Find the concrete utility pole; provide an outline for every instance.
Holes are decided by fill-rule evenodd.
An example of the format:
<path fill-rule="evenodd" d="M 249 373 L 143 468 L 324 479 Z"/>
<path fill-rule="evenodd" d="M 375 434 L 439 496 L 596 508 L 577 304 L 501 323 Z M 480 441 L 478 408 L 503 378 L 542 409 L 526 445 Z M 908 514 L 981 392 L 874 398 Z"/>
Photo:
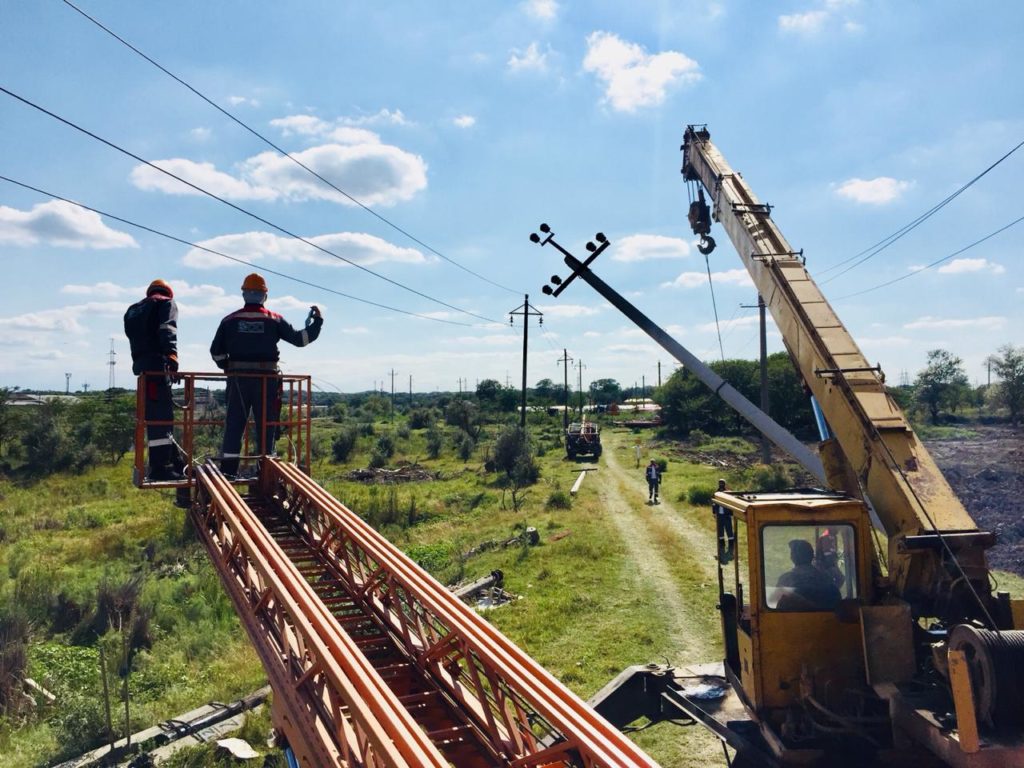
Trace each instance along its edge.
<path fill-rule="evenodd" d="M 394 387 L 394 381 L 396 372 L 393 368 L 390 372 L 391 382 L 390 412 L 389 421 L 393 422 L 394 412 L 394 396 L 395 392 Z"/>
<path fill-rule="evenodd" d="M 577 372 L 578 370 L 578 393 L 579 413 L 582 421 L 583 409 L 583 399 L 582 376 L 582 370 L 587 367 L 580 359 L 576 364 Z"/>
<path fill-rule="evenodd" d="M 115 386 L 115 373 L 116 359 L 115 342 L 114 338 L 111 338 L 110 342 L 109 360 L 108 364 L 109 368 L 109 374 L 108 389 L 112 390 Z"/>
<path fill-rule="evenodd" d="M 645 375 L 642 374 L 641 383 L 641 400 L 644 401 L 646 400 L 646 388 Z"/>
<path fill-rule="evenodd" d="M 66 394 L 70 394 L 70 382 L 72 375 L 70 372 L 65 372 L 66 382 Z"/>
<path fill-rule="evenodd" d="M 542 313 L 530 307 L 528 294 L 524 294 L 524 304 L 509 312 L 510 318 L 510 325 L 514 325 L 514 316 L 522 316 L 524 332 L 523 342 L 522 381 L 521 404 L 521 427 L 525 429 L 526 423 L 527 370 L 528 330 L 530 316 L 536 316 L 540 325 L 544 322 Z"/>
<path fill-rule="evenodd" d="M 412 380 L 412 376 L 410 373 L 409 378 L 409 406 L 411 411 L 413 405 L 413 401 Z"/>
<path fill-rule="evenodd" d="M 766 331 L 766 307 L 763 297 L 759 295 L 757 305 L 741 305 L 742 308 L 757 308 L 759 312 L 760 376 L 760 408 L 765 414 L 769 414 L 769 400 Z M 767 436 L 762 432 L 760 441 L 761 449 L 761 460 L 763 464 L 771 464 L 771 444 Z"/>
<path fill-rule="evenodd" d="M 657 364 L 658 376 L 658 388 L 660 389 L 662 385 L 661 372 L 661 364 L 660 359 Z"/>
<path fill-rule="evenodd" d="M 562 405 L 563 403 L 563 425 L 564 429 L 568 429 L 568 363 L 574 359 L 567 355 L 567 350 L 563 347 L 563 357 L 556 362 L 563 366 L 564 379 Z"/>

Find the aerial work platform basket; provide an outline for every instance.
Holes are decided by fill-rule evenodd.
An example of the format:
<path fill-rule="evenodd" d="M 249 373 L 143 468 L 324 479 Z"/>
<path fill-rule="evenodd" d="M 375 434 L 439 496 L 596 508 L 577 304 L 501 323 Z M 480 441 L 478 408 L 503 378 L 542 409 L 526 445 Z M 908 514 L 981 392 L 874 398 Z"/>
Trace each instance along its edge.
<path fill-rule="evenodd" d="M 254 452 L 254 446 L 267 444 L 267 436 L 277 436 L 276 450 L 282 458 L 308 473 L 311 459 L 310 441 L 312 397 L 310 376 L 264 372 L 234 372 L 229 376 L 222 372 L 181 372 L 170 374 L 147 372 L 138 376 L 136 396 L 136 422 L 134 444 L 133 484 L 140 488 L 178 488 L 194 486 L 193 467 L 204 457 L 220 458 L 226 416 L 227 388 L 233 378 L 240 377 L 260 380 L 262 388 L 262 419 L 249 419 L 243 437 L 241 456 L 242 475 L 253 474 L 251 468 L 260 456 Z M 174 442 L 185 468 L 183 480 L 155 481 L 148 478 L 146 459 L 147 442 L 146 435 L 148 426 L 170 426 Z M 155 382 L 170 384 L 174 408 L 172 420 L 146 420 L 146 397 L 151 384 Z M 259 440 L 255 430 L 261 420 L 265 434 Z M 272 396 L 276 391 L 278 395 L 276 401 Z"/>

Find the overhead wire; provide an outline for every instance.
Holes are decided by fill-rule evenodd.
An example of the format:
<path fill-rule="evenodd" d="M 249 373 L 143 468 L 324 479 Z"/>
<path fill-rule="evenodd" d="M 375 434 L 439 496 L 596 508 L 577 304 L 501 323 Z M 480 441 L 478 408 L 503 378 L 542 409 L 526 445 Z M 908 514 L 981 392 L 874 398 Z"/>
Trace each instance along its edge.
<path fill-rule="evenodd" d="M 90 15 L 69 0 L 62 0 L 65 4 L 204 101 L 232 121 L 286 158 L 294 163 L 362 209 L 407 238 L 447 262 L 469 274 L 493 286 L 512 293 L 521 293 L 488 278 L 474 271 L 452 259 L 393 222 L 329 180 L 239 118 L 219 105 L 206 95 Z"/>
<path fill-rule="evenodd" d="M 0 174 L 0 179 L 11 184 L 72 205 L 118 222 L 167 239 L 262 271 L 288 280 L 378 308 L 425 320 L 466 327 L 480 327 L 474 324 L 466 323 L 420 314 L 342 292 L 323 285 L 287 274 L 198 244 L 176 236 L 56 194 Z"/>
<path fill-rule="evenodd" d="M 965 252 L 990 239 L 1012 227 L 1024 221 L 1024 215 L 964 247 L 948 255 L 934 261 L 922 267 L 890 280 L 886 281 L 865 289 L 838 297 L 833 300 L 838 301 L 862 295 L 897 283 L 924 272 Z"/>
<path fill-rule="evenodd" d="M 826 284 L 866 262 L 884 250 L 930 218 L 1021 148 L 1024 144 L 1024 139 L 997 160 L 969 181 L 924 213 L 891 234 L 865 249 L 817 273 L 816 278 L 826 274 L 852 261 L 858 260 L 847 268 L 827 279 L 819 282 L 820 286 Z"/>
<path fill-rule="evenodd" d="M 167 170 L 119 145 L 94 133 L 70 120 L 0 85 L 1 92 L 99 142 L 227 206 L 319 251 L 404 290 L 447 308 L 487 322 L 499 322 L 490 318 L 453 305 L 436 298 L 379 273 L 332 251 L 267 219 Z"/>

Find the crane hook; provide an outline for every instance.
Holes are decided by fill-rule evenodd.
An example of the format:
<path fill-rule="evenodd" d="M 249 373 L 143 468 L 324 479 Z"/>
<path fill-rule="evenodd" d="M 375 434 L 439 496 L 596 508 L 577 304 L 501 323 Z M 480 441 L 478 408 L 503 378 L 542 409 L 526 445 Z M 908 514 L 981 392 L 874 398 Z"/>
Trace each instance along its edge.
<path fill-rule="evenodd" d="M 716 243 L 713 237 L 709 235 L 703 235 L 700 240 L 697 247 L 699 252 L 703 255 L 709 255 L 716 247 Z"/>

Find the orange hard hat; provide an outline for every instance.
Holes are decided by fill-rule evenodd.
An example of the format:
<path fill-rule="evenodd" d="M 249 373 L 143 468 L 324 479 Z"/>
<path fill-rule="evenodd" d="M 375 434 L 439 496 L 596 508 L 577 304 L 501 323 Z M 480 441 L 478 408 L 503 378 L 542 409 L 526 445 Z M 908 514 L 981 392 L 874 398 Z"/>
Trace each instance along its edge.
<path fill-rule="evenodd" d="M 155 293 L 161 293 L 173 299 L 173 290 L 169 284 L 164 279 L 155 279 L 149 285 L 146 292 L 147 297 Z"/>
<path fill-rule="evenodd" d="M 246 276 L 241 286 L 241 290 L 246 291 L 258 291 L 264 293 L 268 292 L 266 281 L 259 273 L 252 273 Z"/>

